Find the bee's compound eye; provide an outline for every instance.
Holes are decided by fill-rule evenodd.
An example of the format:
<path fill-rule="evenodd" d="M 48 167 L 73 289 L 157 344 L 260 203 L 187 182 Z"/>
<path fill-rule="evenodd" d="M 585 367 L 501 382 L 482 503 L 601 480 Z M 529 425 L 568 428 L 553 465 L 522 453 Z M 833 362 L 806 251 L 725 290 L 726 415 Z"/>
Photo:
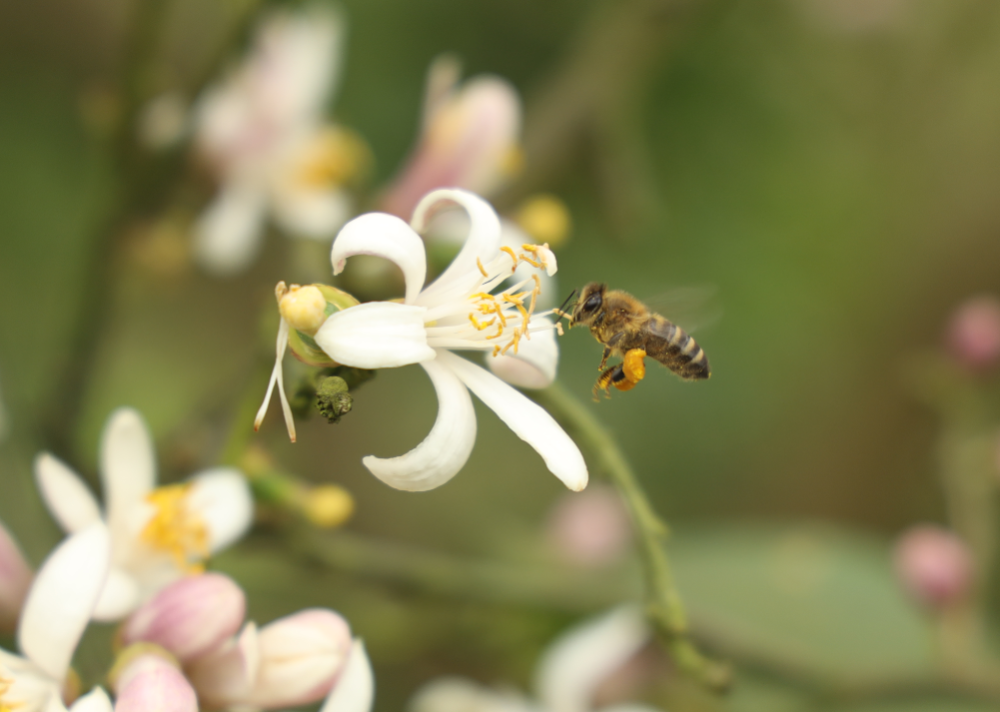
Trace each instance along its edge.
<path fill-rule="evenodd" d="M 593 294 L 585 301 L 584 306 L 585 310 L 592 310 L 597 308 L 600 306 L 602 299 L 600 294 Z"/>

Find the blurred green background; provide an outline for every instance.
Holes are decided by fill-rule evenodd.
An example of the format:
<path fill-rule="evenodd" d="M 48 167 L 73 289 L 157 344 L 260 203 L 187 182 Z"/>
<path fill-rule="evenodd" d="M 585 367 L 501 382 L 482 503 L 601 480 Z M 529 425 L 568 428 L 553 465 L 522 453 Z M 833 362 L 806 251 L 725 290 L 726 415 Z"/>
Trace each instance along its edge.
<path fill-rule="evenodd" d="M 850 678 L 884 670 L 920 670 L 932 656 L 927 623 L 895 590 L 888 543 L 904 525 L 943 517 L 935 460 L 936 417 L 906 389 L 906 366 L 916 354 L 939 348 L 947 316 L 965 298 L 1000 289 L 1000 4 L 989 0 L 739 0 L 588 2 L 345 0 L 349 29 L 345 73 L 331 113 L 366 137 L 376 157 L 375 185 L 394 175 L 416 136 L 425 68 L 443 50 L 458 53 L 468 75 L 492 71 L 520 88 L 528 107 L 526 183 L 563 197 L 575 221 L 571 239 L 559 252 L 561 291 L 596 279 L 646 298 L 680 286 L 713 285 L 725 316 L 697 335 L 714 368 L 710 382 L 684 383 L 658 368 L 635 390 L 592 405 L 589 397 L 601 349 L 583 329 L 561 339 L 560 381 L 612 428 L 673 531 L 679 585 L 711 645 L 714 630 L 752 642 L 771 656 Z M 273 347 L 272 290 L 277 279 L 294 280 L 303 257 L 283 236 L 269 235 L 265 257 L 238 279 L 212 280 L 191 267 L 163 278 L 147 269 L 126 233 L 102 264 L 113 279 L 79 421 L 59 426 L 57 375 L 73 361 L 82 290 L 116 187 L 93 125 L 116 74 L 129 2 L 39 0 L 0 5 L 0 385 L 13 430 L 0 449 L 0 515 L 37 562 L 58 536 L 32 489 L 30 457 L 47 447 L 93 478 L 99 431 L 112 408 L 131 404 L 143 413 L 157 436 L 163 479 L 177 478 L 216 462 L 235 404 Z M 547 557 L 542 530 L 547 512 L 565 492 L 538 457 L 478 402 L 479 438 L 466 470 L 445 487 L 422 495 L 398 492 L 381 485 L 361 465 L 362 455 L 398 455 L 422 440 L 434 419 L 435 397 L 420 368 L 385 371 L 356 394 L 355 411 L 336 427 L 311 419 L 291 446 L 273 409 L 257 438 L 285 468 L 307 479 L 341 483 L 358 499 L 352 533 L 463 555 L 536 565 Z M 267 526 L 217 563 L 247 586 L 253 615 L 263 622 L 308 604 L 337 607 L 367 640 L 379 677 L 379 709 L 398 709 L 419 682 L 447 671 L 527 687 L 533 662 L 546 642 L 585 608 L 456 600 L 408 590 L 286 556 Z M 743 666 L 734 696 L 719 702 L 680 683 L 662 683 L 646 696 L 673 709 L 991 710 L 965 698 L 830 700 L 759 661 Z M 194 85 L 249 3 L 176 0 L 170 5 L 158 89 Z M 584 130 L 557 160 L 532 143 L 532 130 L 551 119 L 553 86 L 588 67 L 594 79 L 581 82 L 612 127 Z"/>

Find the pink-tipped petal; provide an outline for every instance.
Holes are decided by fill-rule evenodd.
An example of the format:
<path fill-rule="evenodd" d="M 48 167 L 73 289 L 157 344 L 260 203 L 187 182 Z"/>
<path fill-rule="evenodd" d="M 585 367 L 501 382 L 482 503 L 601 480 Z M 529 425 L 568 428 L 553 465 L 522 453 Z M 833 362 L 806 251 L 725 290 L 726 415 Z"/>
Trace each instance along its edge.
<path fill-rule="evenodd" d="M 364 457 L 363 464 L 379 479 L 394 488 L 407 491 L 426 491 L 442 485 L 458 473 L 468 460 L 474 445 L 477 430 L 476 417 L 468 390 L 449 368 L 435 360 L 421 364 L 433 383 L 438 399 L 438 413 L 432 430 L 416 448 L 403 455 L 391 458 Z"/>
<path fill-rule="evenodd" d="M 245 704 L 257 678 L 260 665 L 260 656 L 257 626 L 252 622 L 247 624 L 238 637 L 230 639 L 214 650 L 190 662 L 186 667 L 188 677 L 202 703 L 211 708 L 222 708 Z"/>
<path fill-rule="evenodd" d="M 105 691 L 101 687 L 96 687 L 89 693 L 77 699 L 69 708 L 69 712 L 112 712 L 113 706 L 110 699 Z"/>
<path fill-rule="evenodd" d="M 101 523 L 95 523 L 64 541 L 41 566 L 26 599 L 18 631 L 19 646 L 26 656 L 53 680 L 64 680 L 75 648 L 90 618 L 106 578 L 111 558 L 111 539 L 107 528 Z"/>
<path fill-rule="evenodd" d="M 378 256 L 394 262 L 402 271 L 405 283 L 405 304 L 412 304 L 423 287 L 426 275 L 426 256 L 422 239 L 406 222 L 395 216 L 383 213 L 368 213 L 352 220 L 343 227 L 334 241 L 331 252 L 331 259 L 335 276 L 342 272 L 349 257 L 360 254 Z"/>
<path fill-rule="evenodd" d="M 182 579 L 162 590 L 151 600 L 139 608 L 124 624 L 120 633 L 122 642 L 127 645 L 138 642 L 150 642 L 161 646 L 185 663 L 218 648 L 240 629 L 245 613 L 245 595 L 236 583 L 226 576 L 216 573 L 207 573 Z"/>

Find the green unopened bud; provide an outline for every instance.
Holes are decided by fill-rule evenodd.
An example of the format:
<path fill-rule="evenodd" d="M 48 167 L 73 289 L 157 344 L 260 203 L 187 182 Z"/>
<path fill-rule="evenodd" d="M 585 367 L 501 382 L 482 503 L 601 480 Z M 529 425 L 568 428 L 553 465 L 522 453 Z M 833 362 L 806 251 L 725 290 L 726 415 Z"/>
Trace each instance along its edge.
<path fill-rule="evenodd" d="M 349 392 L 346 380 L 337 376 L 322 378 L 317 384 L 316 396 L 317 400 L 317 406 L 321 414 L 332 424 L 338 423 L 341 417 L 350 412 L 353 406 L 353 399 Z"/>

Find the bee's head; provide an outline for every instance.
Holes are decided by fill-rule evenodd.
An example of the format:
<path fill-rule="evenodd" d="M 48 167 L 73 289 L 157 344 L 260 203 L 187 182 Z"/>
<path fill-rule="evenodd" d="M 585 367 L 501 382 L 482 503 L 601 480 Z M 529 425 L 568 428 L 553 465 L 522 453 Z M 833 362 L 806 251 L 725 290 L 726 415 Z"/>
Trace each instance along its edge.
<path fill-rule="evenodd" d="M 603 283 L 591 282 L 584 287 L 573 309 L 570 326 L 583 325 L 588 326 L 600 311 L 602 306 L 607 285 Z"/>

